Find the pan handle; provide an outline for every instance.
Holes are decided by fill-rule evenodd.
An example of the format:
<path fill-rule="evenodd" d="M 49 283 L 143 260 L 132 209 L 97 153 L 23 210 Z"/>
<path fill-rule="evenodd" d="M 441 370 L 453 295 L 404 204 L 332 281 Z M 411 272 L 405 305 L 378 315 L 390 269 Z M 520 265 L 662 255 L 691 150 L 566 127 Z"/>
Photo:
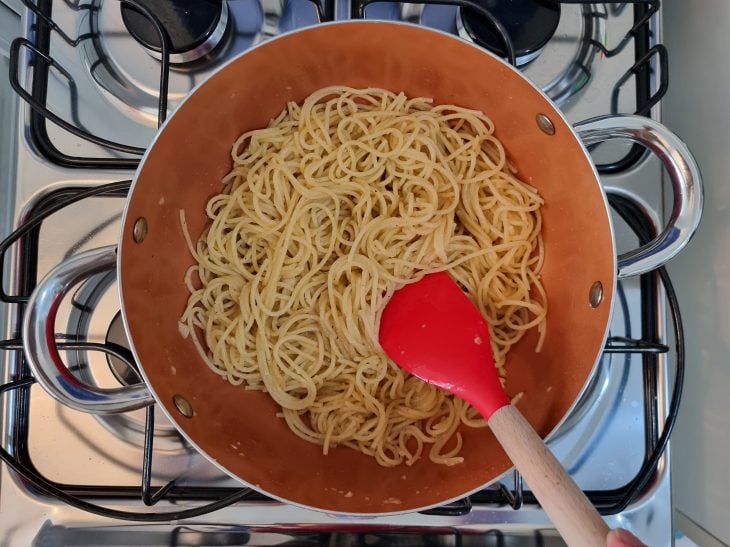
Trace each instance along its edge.
<path fill-rule="evenodd" d="M 625 139 L 644 145 L 660 159 L 669 175 L 672 188 L 674 202 L 672 211 L 666 227 L 654 240 L 636 249 L 618 256 L 618 277 L 622 278 L 642 274 L 662 266 L 683 249 L 695 232 L 699 224 L 702 212 L 703 200 L 701 177 L 697 163 L 686 145 L 673 133 L 663 125 L 649 118 L 631 115 L 615 115 L 592 118 L 578 123 L 573 127 L 586 147 L 608 140 Z"/>
<path fill-rule="evenodd" d="M 79 253 L 54 268 L 38 285 L 33 292 L 27 305 L 22 328 L 22 333 L 25 356 L 37 381 L 49 394 L 60 402 L 74 409 L 90 413 L 103 414 L 123 412 L 144 407 L 154 403 L 154 398 L 144 384 L 113 388 L 100 388 L 86 384 L 73 376 L 62 360 L 55 342 L 55 323 L 58 307 L 65 294 L 77 283 L 95 274 L 113 269 L 117 261 L 117 247 L 113 245 Z"/>

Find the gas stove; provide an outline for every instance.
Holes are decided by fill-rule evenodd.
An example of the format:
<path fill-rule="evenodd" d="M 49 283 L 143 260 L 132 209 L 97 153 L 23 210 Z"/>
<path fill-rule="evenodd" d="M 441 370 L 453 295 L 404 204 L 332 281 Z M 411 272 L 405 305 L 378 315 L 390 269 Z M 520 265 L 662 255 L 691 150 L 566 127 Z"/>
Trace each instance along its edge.
<path fill-rule="evenodd" d="M 361 545 L 562 545 L 561 540 L 519 476 L 510 471 L 493 487 L 453 503 L 421 513 L 365 519 L 328 515 L 275 502 L 229 478 L 188 446 L 169 422 L 153 408 L 116 415 L 88 415 L 63 406 L 34 384 L 23 358 L 20 336 L 24 302 L 35 285 L 51 268 L 79 251 L 116 243 L 129 179 L 162 120 L 199 83 L 230 58 L 264 40 L 295 28 L 352 18 L 388 19 L 432 27 L 474 42 L 517 64 L 574 122 L 606 113 L 636 113 L 656 118 L 667 81 L 666 49 L 661 45 L 661 9 L 658 1 L 608 3 L 528 1 L 432 1 L 416 4 L 385 1 L 233 0 L 228 1 L 26 0 L 23 37 L 13 42 L 10 79 L 18 95 L 16 178 L 7 207 L 17 230 L 0 248 L 6 270 L 0 307 L 8 322 L 6 341 L 0 342 L 4 405 L 3 457 L 7 462 L 0 477 L 0 526 L 7 545 L 257 545 L 344 544 Z M 578 406 L 551 438 L 548 444 L 612 526 L 628 527 L 652 546 L 672 543 L 672 508 L 668 438 L 675 417 L 684 363 L 680 321 L 668 278 L 663 271 L 619 281 L 608 343 L 597 373 Z M 105 388 L 137 382 L 125 344 L 114 272 L 88 278 L 61 304 L 56 321 L 57 339 L 68 367 L 83 380 Z M 661 165 L 636 145 L 611 142 L 591 150 L 611 201 L 618 252 L 630 250 L 662 229 L 665 200 Z"/>

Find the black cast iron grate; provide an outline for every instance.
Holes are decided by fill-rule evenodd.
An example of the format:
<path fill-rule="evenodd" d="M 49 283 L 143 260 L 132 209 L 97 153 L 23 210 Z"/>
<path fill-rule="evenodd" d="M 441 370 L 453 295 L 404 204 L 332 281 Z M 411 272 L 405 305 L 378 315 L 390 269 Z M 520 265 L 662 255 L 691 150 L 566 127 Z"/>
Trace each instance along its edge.
<path fill-rule="evenodd" d="M 111 518 L 147 522 L 164 522 L 202 515 L 245 499 L 268 500 L 265 496 L 251 489 L 180 486 L 174 480 L 158 488 L 151 486 L 154 446 L 154 414 L 149 406 L 147 413 L 143 463 L 140 472 L 140 486 L 68 485 L 54 482 L 41 475 L 34 466 L 28 449 L 29 391 L 34 381 L 20 353 L 20 374 L 0 387 L 0 394 L 15 393 L 13 415 L 17 418 L 11 425 L 13 445 L 0 450 L 0 458 L 41 492 L 86 511 Z M 684 378 L 684 338 L 677 299 L 667 272 L 663 268 L 641 277 L 642 329 L 646 339 L 609 338 L 606 353 L 641 354 L 643 371 L 647 453 L 644 463 L 634 478 L 621 488 L 603 491 L 586 491 L 587 496 L 603 514 L 614 514 L 626 508 L 651 481 L 655 475 L 676 419 Z M 70 45 L 78 45 L 86 36 L 71 39 L 51 20 L 51 0 L 22 0 L 37 16 L 35 42 L 22 38 L 15 41 L 11 49 L 11 83 L 20 96 L 32 106 L 32 138 L 48 141 L 40 148 L 52 161 L 66 166 L 101 168 L 134 168 L 139 160 L 70 157 L 59 153 L 48 140 L 44 125 L 48 119 L 77 135 L 102 145 L 109 145 L 54 116 L 44 107 L 48 68 L 54 66 L 62 75 L 66 71 L 48 54 L 49 34 L 54 30 Z M 0 273 L 5 271 L 5 260 L 14 244 L 20 243 L 17 255 L 17 294 L 6 293 L 7 281 L 0 276 L 0 301 L 16 306 L 17 317 L 22 318 L 23 307 L 35 285 L 38 253 L 38 235 L 43 219 L 71 204 L 95 196 L 126 196 L 131 182 L 127 180 L 85 189 L 68 189 L 51 193 L 40 200 L 16 230 L 0 244 Z M 666 49 L 648 48 L 649 19 L 659 6 L 658 0 L 634 0 L 636 24 L 616 49 L 603 51 L 608 56 L 635 39 L 638 61 L 616 85 L 614 96 L 632 74 L 636 75 L 638 104 L 637 113 L 646 115 L 666 89 Z M 660 282 L 664 289 L 674 327 L 676 370 L 669 410 L 663 429 L 659 431 L 657 392 L 658 354 L 670 351 L 659 339 L 656 294 Z M 524 503 L 537 503 L 533 495 L 523 488 L 521 477 L 515 472 L 513 489 L 500 485 L 499 490 L 486 490 L 448 505 L 426 511 L 430 515 L 457 516 L 469 513 L 474 504 L 507 504 L 518 510 Z M 139 499 L 148 506 L 161 501 L 195 500 L 207 503 L 191 509 L 169 512 L 123 511 L 102 506 L 89 499 Z M 655 230 L 639 205 L 625 197 L 610 195 L 610 204 L 637 235 L 642 245 L 653 237 Z M 159 124 L 166 116 L 166 95 L 169 61 L 168 40 L 163 27 L 135 0 L 122 0 L 147 14 L 160 35 L 163 50 L 160 80 Z M 20 50 L 27 47 L 33 54 L 34 75 L 31 94 L 25 91 L 18 79 Z M 132 358 L 122 347 L 61 340 L 58 347 L 109 353 L 128 361 Z M 650 62 L 655 54 L 660 57 L 662 83 L 654 96 L 649 93 Z M 21 353 L 23 344 L 17 331 L 12 339 L 0 341 L 0 349 Z M 319 5 L 320 18 L 333 13 L 332 2 L 324 2 Z M 474 2 L 442 0 L 438 3 L 474 7 Z M 361 0 L 352 4 L 362 10 L 374 0 Z M 607 171 L 626 169 L 618 163 L 602 167 Z M 111 149 L 123 150 L 125 145 L 111 142 Z M 622 161 L 632 165 L 632 150 Z M 510 52 L 509 39 L 505 36 L 505 44 Z M 575 0 L 566 0 L 571 3 L 588 3 Z M 639 146 L 638 159 L 644 154 Z"/>
<path fill-rule="evenodd" d="M 50 49 L 51 33 L 55 32 L 68 46 L 74 47 L 94 37 L 94 33 L 86 33 L 73 38 L 52 20 L 52 0 L 21 0 L 36 15 L 33 39 L 17 38 L 11 46 L 10 80 L 13 88 L 31 107 L 30 126 L 30 137 L 34 145 L 48 159 L 60 166 L 103 169 L 135 169 L 145 149 L 104 139 L 90 133 L 52 112 L 46 104 L 50 68 L 67 80 L 70 92 L 74 93 L 75 83 L 71 75 L 52 55 Z M 647 116 L 668 89 L 668 52 L 662 44 L 651 45 L 652 39 L 651 18 L 660 9 L 660 0 L 627 0 L 619 6 L 633 5 L 634 24 L 616 46 L 610 49 L 596 39 L 590 42 L 607 57 L 617 55 L 633 42 L 635 63 L 614 83 L 610 108 L 612 113 L 617 113 L 619 96 L 623 87 L 634 78 L 636 90 L 635 114 Z M 510 63 L 515 64 L 514 46 L 505 29 L 482 5 L 473 0 L 425 0 L 402 2 L 395 0 L 351 0 L 351 18 L 362 18 L 368 5 L 376 2 L 454 5 L 473 11 L 485 19 L 502 39 Z M 70 155 L 59 150 L 50 140 L 47 127 L 49 121 L 79 138 L 133 157 L 86 157 Z M 167 92 L 169 77 L 169 39 L 158 19 L 137 0 L 118 0 L 137 9 L 149 19 L 160 37 L 162 56 L 159 83 L 159 120 L 167 108 Z M 623 171 L 635 165 L 644 156 L 644 148 L 635 144 L 624 157 L 614 162 L 596 166 L 601 173 L 614 173 Z M 33 75 L 29 91 L 20 81 L 20 61 L 23 48 L 29 51 Z M 320 22 L 334 20 L 335 5 L 334 0 L 309 0 L 315 5 Z M 78 10 L 98 10 L 98 4 L 91 2 L 74 6 Z M 597 3 L 590 0 L 555 0 L 561 3 L 593 5 Z M 652 91 L 652 73 L 658 71 L 658 87 Z M 590 76 L 590 67 L 583 67 L 586 76 Z"/>
<path fill-rule="evenodd" d="M 30 406 L 29 390 L 34 381 L 26 364 L 22 362 L 19 375 L 0 387 L 0 395 L 15 390 L 13 414 L 17 419 L 11 424 L 13 445 L 0 450 L 0 458 L 39 490 L 72 505 L 97 514 L 122 519 L 155 522 L 188 518 L 209 512 L 244 499 L 267 500 L 265 496 L 248 489 L 179 486 L 174 480 L 158 488 L 151 486 L 154 446 L 154 412 L 148 407 L 143 462 L 140 472 L 140 486 L 67 485 L 53 482 L 42 476 L 34 466 L 27 444 Z M 677 415 L 684 374 L 684 339 L 677 301 L 669 277 L 664 269 L 641 276 L 642 328 L 645 339 L 610 338 L 605 349 L 606 353 L 641 354 L 644 380 L 645 436 L 648 449 L 645 461 L 635 477 L 623 487 L 611 490 L 585 492 L 602 514 L 613 514 L 621 511 L 637 497 L 655 476 L 657 465 L 664 452 Z M 14 243 L 20 243 L 16 270 L 19 274 L 18 293 L 10 295 L 3 289 L 0 300 L 17 306 L 18 317 L 22 316 L 22 309 L 35 285 L 38 251 L 38 233 L 44 219 L 72 203 L 95 196 L 125 197 L 131 183 L 127 180 L 86 189 L 60 190 L 41 199 L 18 229 L 0 244 L 0 271 L 4 270 L 5 259 Z M 659 416 L 661 412 L 657 405 L 657 356 L 670 350 L 659 338 L 656 295 L 659 281 L 664 288 L 674 326 L 675 348 L 677 365 L 669 411 L 663 430 L 659 430 Z M 448 505 L 426 511 L 430 515 L 456 516 L 467 514 L 474 504 L 507 504 L 517 509 L 524 503 L 537 503 L 533 495 L 524 489 L 520 476 L 516 473 L 514 487 L 509 489 L 501 485 L 499 490 L 486 490 Z M 93 499 L 140 499 L 147 505 L 153 505 L 161 500 L 172 501 L 184 500 L 215 501 L 193 509 L 168 513 L 152 513 L 114 510 L 87 501 Z M 622 196 L 608 195 L 611 205 L 637 235 L 642 245 L 653 237 L 655 230 L 639 205 Z M 127 361 L 131 360 L 130 353 L 116 346 L 59 340 L 59 348 L 107 352 Z M 18 332 L 13 339 L 0 341 L 0 349 L 21 352 L 22 343 Z M 619 290 L 619 305 L 627 306 Z M 0 285 L 7 288 L 7 280 L 0 278 Z"/>

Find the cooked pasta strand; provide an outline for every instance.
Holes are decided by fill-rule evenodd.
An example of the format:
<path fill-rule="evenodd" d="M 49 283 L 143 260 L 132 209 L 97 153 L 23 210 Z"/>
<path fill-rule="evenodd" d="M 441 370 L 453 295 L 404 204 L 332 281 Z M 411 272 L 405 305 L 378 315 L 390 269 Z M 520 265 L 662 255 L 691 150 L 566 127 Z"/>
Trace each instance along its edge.
<path fill-rule="evenodd" d="M 504 381 L 507 352 L 529 329 L 536 328 L 543 341 L 547 303 L 538 272 L 543 262 L 540 208 L 542 201 L 536 190 L 516 178 L 490 120 L 480 112 L 379 89 L 332 87 L 313 92 L 301 105 L 291 103 L 266 128 L 246 132 L 232 145 L 233 170 L 224 179 L 223 192 L 209 200 L 206 210 L 210 223 L 194 246 L 181 211 L 181 223 L 195 262 L 184 279 L 191 294 L 181 320 L 181 334 L 195 337 L 195 345 L 208 367 L 231 383 L 266 391 L 282 408 L 281 414 L 295 435 L 322 446 L 324 454 L 337 444 L 359 450 L 386 466 L 414 463 L 424 452 L 436 463 L 451 465 L 462 462 L 460 426 L 481 427 L 485 423 L 466 403 L 404 372 L 387 358 L 377 342 L 380 313 L 386 300 L 400 287 L 434 271 L 449 271 L 488 320 L 496 365 Z"/>

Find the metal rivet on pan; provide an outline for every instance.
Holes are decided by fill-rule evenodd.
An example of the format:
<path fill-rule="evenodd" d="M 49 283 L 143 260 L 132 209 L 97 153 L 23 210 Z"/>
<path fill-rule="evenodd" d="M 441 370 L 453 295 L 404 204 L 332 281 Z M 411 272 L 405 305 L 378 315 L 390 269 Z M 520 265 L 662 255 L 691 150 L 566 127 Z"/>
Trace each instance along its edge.
<path fill-rule="evenodd" d="M 597 281 L 592 284 L 589 293 L 589 303 L 592 308 L 598 307 L 602 301 L 603 297 L 603 289 L 601 281 Z"/>
<path fill-rule="evenodd" d="M 139 217 L 135 222 L 133 228 L 133 238 L 136 243 L 141 243 L 146 237 L 148 229 L 147 222 L 144 217 Z"/>
<path fill-rule="evenodd" d="M 542 113 L 538 113 L 536 117 L 536 121 L 538 126 L 541 131 L 548 135 L 555 135 L 555 127 L 553 123 L 548 116 Z"/>
<path fill-rule="evenodd" d="M 190 418 L 194 415 L 193 409 L 189 401 L 184 397 L 178 394 L 173 396 L 173 402 L 177 410 L 184 416 Z"/>

